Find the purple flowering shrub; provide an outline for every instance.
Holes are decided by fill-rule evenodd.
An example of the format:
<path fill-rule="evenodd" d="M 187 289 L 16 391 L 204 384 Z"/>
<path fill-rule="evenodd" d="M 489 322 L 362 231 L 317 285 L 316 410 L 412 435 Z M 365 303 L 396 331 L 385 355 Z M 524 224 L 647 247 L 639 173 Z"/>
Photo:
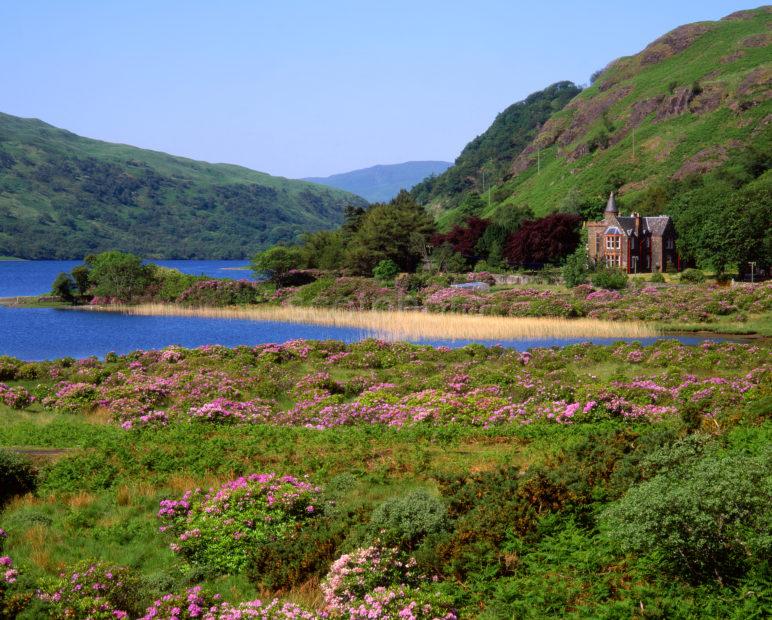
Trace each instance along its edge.
<path fill-rule="evenodd" d="M 49 608 L 51 617 L 64 618 L 91 618 L 95 620 L 113 620 L 137 616 L 142 609 L 138 600 L 140 585 L 140 580 L 125 567 L 115 566 L 103 562 L 81 563 L 71 572 L 62 572 L 57 579 L 52 579 L 44 583 L 38 592 L 38 596 Z"/>
<path fill-rule="evenodd" d="M 432 592 L 419 590 L 421 584 L 430 580 L 418 570 L 416 560 L 397 548 L 383 548 L 372 546 L 367 548 L 360 548 L 348 554 L 344 554 L 333 563 L 321 586 L 324 595 L 325 609 L 332 617 L 355 618 L 401 618 L 430 619 L 434 618 L 455 619 L 455 614 L 447 610 L 448 603 Z"/>
<path fill-rule="evenodd" d="M 16 386 L 10 387 L 4 383 L 0 383 L 0 403 L 5 405 L 13 409 L 25 409 L 37 399 L 27 390 L 21 386 Z"/>
<path fill-rule="evenodd" d="M 17 581 L 19 573 L 14 567 L 12 559 L 8 556 L 3 554 L 4 545 L 7 538 L 7 532 L 0 527 L 0 616 L 2 616 L 5 598 L 7 593 Z"/>
<path fill-rule="evenodd" d="M 161 502 L 158 516 L 162 522 L 161 530 L 174 538 L 170 548 L 191 562 L 222 572 L 236 572 L 246 565 L 249 550 L 263 543 L 288 537 L 306 520 L 316 516 L 320 488 L 291 476 L 280 476 L 274 473 L 245 475 L 206 492 L 200 489 L 188 490 L 180 500 L 165 499 Z"/>
<path fill-rule="evenodd" d="M 170 617 L 179 620 L 193 620 L 194 618 L 204 620 L 244 620 L 248 618 L 258 618 L 262 620 L 315 620 L 323 617 L 314 612 L 307 611 L 295 604 L 277 599 L 263 601 L 259 599 L 236 604 L 223 601 L 219 594 L 210 595 L 200 586 L 195 586 L 180 594 L 166 594 L 152 603 L 140 620 L 165 620 Z"/>

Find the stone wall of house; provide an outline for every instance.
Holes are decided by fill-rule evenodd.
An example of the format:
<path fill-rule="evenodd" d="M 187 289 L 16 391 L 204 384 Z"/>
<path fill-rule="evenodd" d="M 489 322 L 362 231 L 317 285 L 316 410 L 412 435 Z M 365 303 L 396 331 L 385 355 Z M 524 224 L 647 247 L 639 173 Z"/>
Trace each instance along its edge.
<path fill-rule="evenodd" d="M 664 264 L 663 243 L 663 238 L 659 236 L 652 236 L 651 241 L 651 253 L 652 259 L 651 272 L 662 272 L 665 268 Z"/>

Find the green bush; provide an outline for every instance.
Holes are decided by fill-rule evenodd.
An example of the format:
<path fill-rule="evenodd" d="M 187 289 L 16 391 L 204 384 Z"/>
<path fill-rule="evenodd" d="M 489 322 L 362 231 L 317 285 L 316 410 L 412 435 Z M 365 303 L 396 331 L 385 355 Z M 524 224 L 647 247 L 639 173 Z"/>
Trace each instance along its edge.
<path fill-rule="evenodd" d="M 34 491 L 36 487 L 36 473 L 31 463 L 25 458 L 12 452 L 0 449 L 0 508 L 14 496 L 21 495 Z"/>
<path fill-rule="evenodd" d="M 385 282 L 392 281 L 400 271 L 399 266 L 391 259 L 380 260 L 373 270 L 373 276 L 380 281 Z"/>
<path fill-rule="evenodd" d="M 628 275 L 620 269 L 602 268 L 592 274 L 591 281 L 594 286 L 600 288 L 612 290 L 619 290 L 624 289 L 627 285 Z"/>
<path fill-rule="evenodd" d="M 772 482 L 769 459 L 744 457 L 719 457 L 710 455 L 684 466 L 675 465 L 650 480 L 630 489 L 618 503 L 606 510 L 603 516 L 611 538 L 625 552 L 647 554 L 659 569 L 698 583 L 714 579 L 723 582 L 741 576 L 753 562 L 769 556 L 772 546 L 769 534 L 769 507 L 772 502 Z M 680 452 L 694 452 L 692 445 L 681 448 Z"/>
<path fill-rule="evenodd" d="M 653 283 L 663 283 L 665 282 L 665 278 L 663 274 L 659 272 L 653 272 L 649 278 L 649 281 Z"/>
<path fill-rule="evenodd" d="M 414 549 L 426 536 L 438 533 L 447 528 L 447 512 L 442 500 L 425 490 L 421 489 L 409 493 L 403 496 L 390 499 L 385 501 L 374 510 L 370 523 L 370 534 L 386 547 L 396 546 L 406 549 Z"/>
<path fill-rule="evenodd" d="M 573 288 L 587 281 L 588 271 L 588 260 L 586 248 L 582 243 L 576 251 L 567 257 L 566 262 L 562 270 L 562 273 L 565 284 L 568 288 Z"/>
<path fill-rule="evenodd" d="M 705 278 L 704 274 L 701 270 L 695 269 L 687 269 L 682 272 L 679 278 L 681 282 L 693 284 L 700 283 L 704 282 Z"/>

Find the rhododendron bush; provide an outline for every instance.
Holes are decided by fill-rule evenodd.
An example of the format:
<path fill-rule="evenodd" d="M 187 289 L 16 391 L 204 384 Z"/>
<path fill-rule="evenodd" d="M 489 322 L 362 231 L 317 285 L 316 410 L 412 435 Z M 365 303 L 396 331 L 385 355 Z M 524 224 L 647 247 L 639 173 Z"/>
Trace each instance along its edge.
<path fill-rule="evenodd" d="M 225 572 L 239 570 L 245 565 L 249 549 L 264 542 L 289 536 L 305 520 L 313 517 L 316 513 L 317 495 L 321 489 L 305 481 L 292 477 L 270 474 L 253 474 L 227 482 L 218 488 L 208 490 L 196 489 L 186 492 L 180 500 L 162 500 L 158 514 L 163 523 L 161 530 L 173 536 L 172 550 L 192 562 Z"/>

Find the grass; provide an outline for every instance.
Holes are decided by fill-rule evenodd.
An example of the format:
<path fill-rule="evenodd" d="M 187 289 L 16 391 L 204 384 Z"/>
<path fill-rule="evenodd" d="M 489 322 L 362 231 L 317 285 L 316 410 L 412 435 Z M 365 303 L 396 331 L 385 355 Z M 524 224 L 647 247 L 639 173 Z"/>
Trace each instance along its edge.
<path fill-rule="evenodd" d="M 772 337 L 772 314 L 768 313 L 751 317 L 748 321 L 739 322 L 730 318 L 722 318 L 715 322 L 711 323 L 673 324 L 665 324 L 661 326 L 662 330 L 666 332 L 707 332 L 719 334 L 738 335 L 757 335 L 765 337 Z"/>
<path fill-rule="evenodd" d="M 136 315 L 169 316 L 187 316 L 312 324 L 363 329 L 376 336 L 391 340 L 410 339 L 492 340 L 559 338 L 639 338 L 656 337 L 659 332 L 654 326 L 640 322 L 617 322 L 592 319 L 532 318 L 501 317 L 477 315 L 396 311 L 362 311 L 286 306 L 209 308 L 188 308 L 166 304 L 143 304 L 135 306 L 99 307 L 100 311 L 110 311 Z"/>

